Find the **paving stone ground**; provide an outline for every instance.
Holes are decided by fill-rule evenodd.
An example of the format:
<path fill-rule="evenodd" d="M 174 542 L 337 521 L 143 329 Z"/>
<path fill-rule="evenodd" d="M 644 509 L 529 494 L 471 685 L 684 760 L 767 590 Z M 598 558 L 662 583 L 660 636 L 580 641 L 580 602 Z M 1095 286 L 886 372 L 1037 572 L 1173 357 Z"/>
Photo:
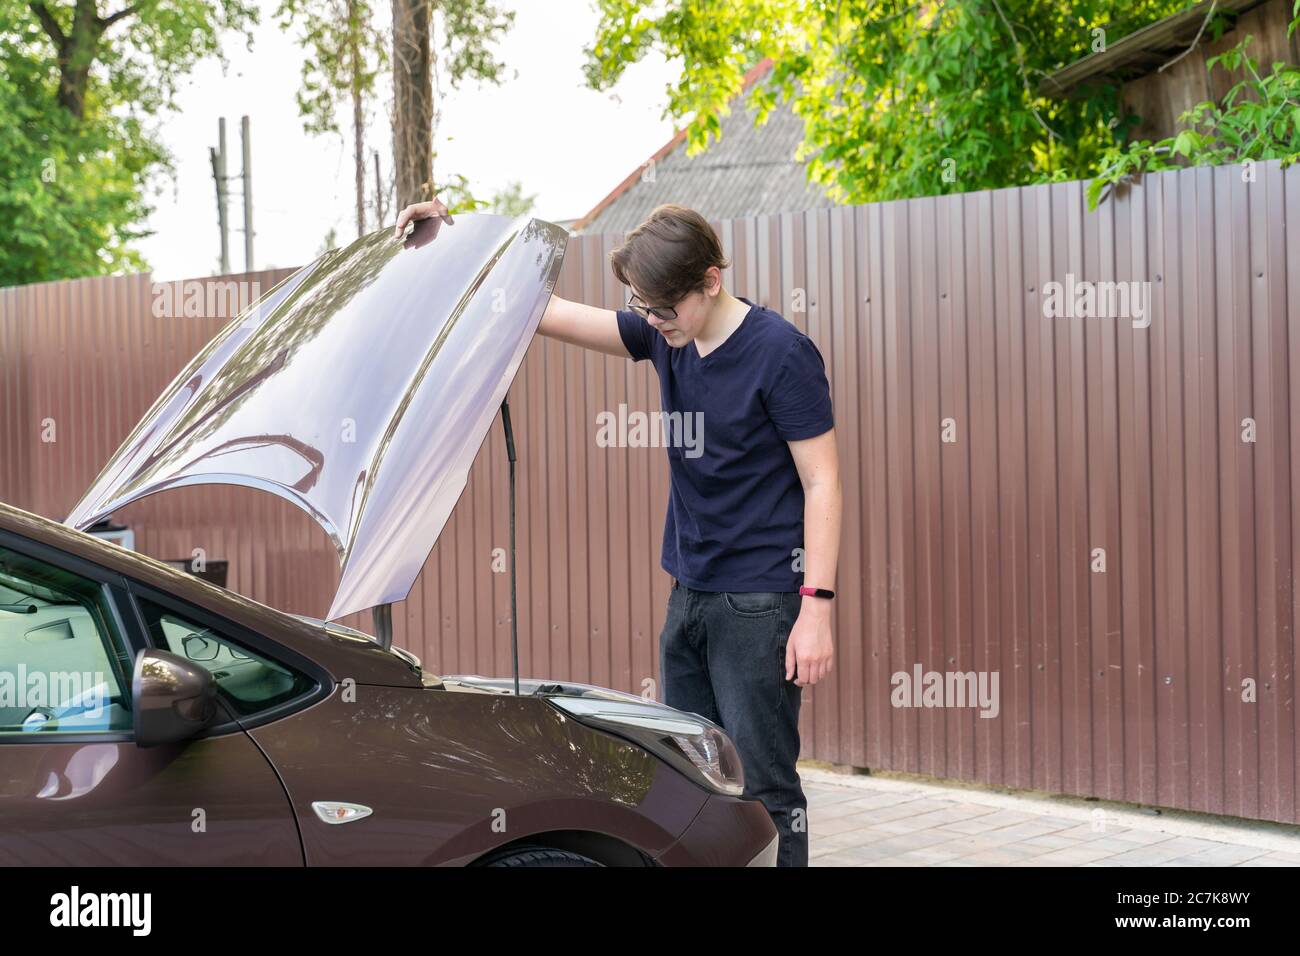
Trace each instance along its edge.
<path fill-rule="evenodd" d="M 1066 798 L 993 792 L 897 778 L 847 774 L 801 765 L 800 772 L 809 804 L 811 866 L 1300 866 L 1300 827 L 1168 811 L 1156 814 L 1138 808 Z"/>

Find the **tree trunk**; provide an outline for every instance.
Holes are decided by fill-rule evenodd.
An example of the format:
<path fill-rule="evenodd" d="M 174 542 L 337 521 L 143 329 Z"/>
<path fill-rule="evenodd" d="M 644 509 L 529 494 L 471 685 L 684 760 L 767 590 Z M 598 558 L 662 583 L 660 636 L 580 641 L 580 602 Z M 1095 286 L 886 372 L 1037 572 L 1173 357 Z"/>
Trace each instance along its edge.
<path fill-rule="evenodd" d="M 433 109 L 430 37 L 431 15 L 430 0 L 392 0 L 394 92 L 393 135 L 394 172 L 397 208 L 432 198 L 432 129 Z"/>
<path fill-rule="evenodd" d="M 65 34 L 42 0 L 34 0 L 28 5 L 56 49 L 60 80 L 57 95 L 58 104 L 79 120 L 83 118 L 87 88 L 91 68 L 97 55 L 100 40 L 106 29 L 119 20 L 131 15 L 133 8 L 127 7 L 107 18 L 99 18 L 94 0 L 77 0 L 74 9 L 71 31 Z"/>

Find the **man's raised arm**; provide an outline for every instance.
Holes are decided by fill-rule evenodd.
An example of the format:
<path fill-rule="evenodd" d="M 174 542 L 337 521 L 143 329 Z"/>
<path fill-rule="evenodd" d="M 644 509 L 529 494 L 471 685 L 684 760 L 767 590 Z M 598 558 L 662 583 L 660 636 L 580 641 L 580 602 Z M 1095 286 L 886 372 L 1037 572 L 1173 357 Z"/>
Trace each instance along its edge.
<path fill-rule="evenodd" d="M 616 315 L 614 311 L 567 300 L 552 294 L 538 329 L 539 333 L 554 339 L 627 359 L 630 355 L 619 332 Z"/>

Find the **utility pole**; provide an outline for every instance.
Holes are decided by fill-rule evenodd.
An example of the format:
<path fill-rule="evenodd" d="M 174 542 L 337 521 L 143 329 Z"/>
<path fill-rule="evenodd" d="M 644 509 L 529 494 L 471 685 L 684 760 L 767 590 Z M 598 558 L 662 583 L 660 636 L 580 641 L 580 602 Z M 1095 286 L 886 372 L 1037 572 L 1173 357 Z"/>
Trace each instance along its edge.
<path fill-rule="evenodd" d="M 353 105 L 355 201 L 358 239 L 365 234 L 365 196 L 364 115 L 362 63 L 360 49 L 360 19 L 357 7 L 359 0 L 346 0 L 346 12 L 348 28 L 348 51 L 351 69 L 351 89 Z"/>
<path fill-rule="evenodd" d="M 383 226 L 386 222 L 386 210 L 385 197 L 381 179 L 380 164 L 380 156 L 376 149 L 373 153 L 375 180 L 375 195 L 377 226 Z"/>
<path fill-rule="evenodd" d="M 250 118 L 245 114 L 241 119 L 241 132 L 243 163 L 242 182 L 243 190 L 245 255 L 245 270 L 252 273 L 254 265 L 253 238 L 254 240 L 251 165 L 251 141 Z"/>
<path fill-rule="evenodd" d="M 226 136 L 225 118 L 219 118 L 219 144 L 216 149 L 210 148 L 210 154 L 216 191 L 217 206 L 220 235 L 220 272 L 224 275 L 230 272 L 229 244 L 227 210 L 228 190 Z"/>

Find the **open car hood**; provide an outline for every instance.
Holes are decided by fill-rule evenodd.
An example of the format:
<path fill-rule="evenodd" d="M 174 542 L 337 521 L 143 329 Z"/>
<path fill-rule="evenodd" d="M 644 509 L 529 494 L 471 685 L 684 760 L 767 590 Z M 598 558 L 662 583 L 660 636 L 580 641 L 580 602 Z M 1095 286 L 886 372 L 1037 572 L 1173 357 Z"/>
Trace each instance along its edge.
<path fill-rule="evenodd" d="M 533 336 L 559 272 L 567 240 L 566 230 L 547 221 L 461 214 L 451 223 L 423 219 L 403 242 L 382 229 L 320 259 L 284 280 L 222 330 L 173 381 L 123 444 L 64 523 L 83 530 L 131 502 L 166 489 L 195 484 L 242 484 L 277 494 L 308 512 L 330 536 L 340 554 L 343 573 L 327 619 L 405 598 L 467 482 L 468 472 Z"/>

